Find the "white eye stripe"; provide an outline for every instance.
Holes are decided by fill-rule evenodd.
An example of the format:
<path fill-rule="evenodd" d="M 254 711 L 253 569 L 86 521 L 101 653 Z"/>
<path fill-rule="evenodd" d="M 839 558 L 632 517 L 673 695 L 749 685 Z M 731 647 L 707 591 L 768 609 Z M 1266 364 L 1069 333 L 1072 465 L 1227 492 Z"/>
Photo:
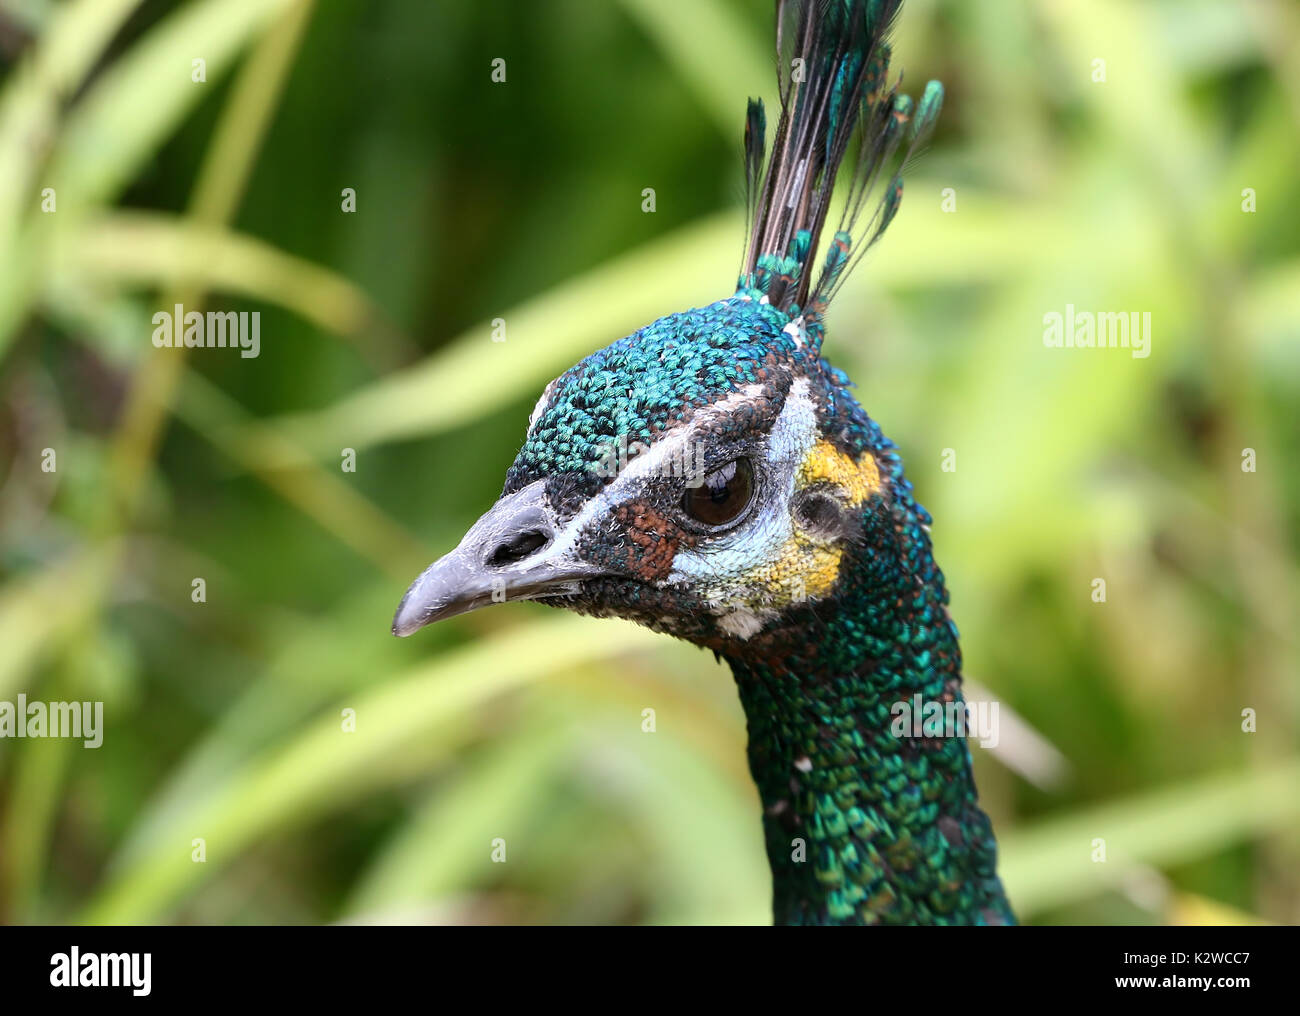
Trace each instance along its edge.
<path fill-rule="evenodd" d="M 734 582 L 774 559 L 793 536 L 793 524 L 787 507 L 794 490 L 796 468 L 819 439 L 816 417 L 807 379 L 799 378 L 793 385 L 780 415 L 768 435 L 765 458 L 770 481 L 779 492 L 755 519 L 695 549 L 679 548 L 668 579 L 701 584 L 706 598 L 724 604 L 734 599 Z M 721 605 L 717 611 L 720 615 L 730 614 L 736 607 Z"/>
<path fill-rule="evenodd" d="M 807 335 L 805 319 L 801 316 L 792 321 L 783 328 L 783 332 L 790 336 L 796 348 L 801 349 L 807 344 Z"/>
<path fill-rule="evenodd" d="M 531 434 L 537 422 L 547 407 L 559 379 L 558 377 L 548 383 L 530 415 L 527 428 L 526 435 Z"/>
<path fill-rule="evenodd" d="M 679 427 L 662 436 L 643 453 L 633 458 L 611 483 L 588 501 L 540 557 L 546 558 L 567 553 L 576 543 L 582 532 L 598 520 L 603 522 L 619 504 L 642 493 L 644 479 L 662 474 L 674 462 L 680 462 L 685 450 L 689 450 L 699 429 L 718 416 L 723 415 L 758 397 L 763 390 L 764 385 L 754 384 L 733 393 L 721 402 L 705 407 L 693 417 L 688 425 Z"/>
<path fill-rule="evenodd" d="M 643 453 L 633 458 L 611 483 L 586 502 L 555 539 L 535 560 L 563 555 L 571 550 L 585 529 L 605 523 L 611 513 L 622 503 L 643 494 L 645 478 L 663 475 L 673 462 L 691 461 L 681 457 L 691 449 L 701 428 L 762 396 L 766 385 L 755 383 L 733 392 L 720 402 L 701 408 L 686 425 L 664 434 Z M 806 405 L 808 410 L 798 409 L 799 418 L 806 417 L 815 429 L 815 416 L 807 396 L 808 382 L 800 378 L 794 384 L 773 433 L 781 429 L 781 423 L 791 411 L 792 401 Z M 541 400 L 544 404 L 555 382 L 551 382 Z M 803 460 L 800 454 L 793 462 Z M 793 472 L 789 482 L 793 484 Z"/>

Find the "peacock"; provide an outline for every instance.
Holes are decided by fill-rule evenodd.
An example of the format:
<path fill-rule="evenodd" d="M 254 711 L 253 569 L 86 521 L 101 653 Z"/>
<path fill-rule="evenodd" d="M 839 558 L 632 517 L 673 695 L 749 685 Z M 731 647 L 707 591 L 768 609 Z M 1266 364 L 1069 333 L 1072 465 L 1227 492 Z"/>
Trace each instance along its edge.
<path fill-rule="evenodd" d="M 944 89 L 932 81 L 915 102 L 890 77 L 889 32 L 903 0 L 777 0 L 775 33 L 781 114 L 769 149 L 763 102 L 749 101 L 744 134 L 747 234 L 736 293 L 708 306 L 666 316 L 590 355 L 544 387 L 499 499 L 451 552 L 424 570 L 401 599 L 391 630 L 404 637 L 430 623 L 508 599 L 530 599 L 595 616 L 620 616 L 711 650 L 732 668 L 748 726 L 748 763 L 760 794 L 776 924 L 1011 924 L 1015 921 L 996 869 L 996 840 L 974 786 L 970 753 L 961 730 L 896 725 L 899 703 L 922 702 L 962 707 L 961 656 L 943 575 L 932 558 L 929 513 L 917 502 L 897 448 L 859 405 L 848 377 L 822 356 L 827 308 L 850 270 L 881 237 L 900 208 L 903 169 L 938 119 Z M 842 166 L 846 192 L 824 255 L 819 249 Z"/>

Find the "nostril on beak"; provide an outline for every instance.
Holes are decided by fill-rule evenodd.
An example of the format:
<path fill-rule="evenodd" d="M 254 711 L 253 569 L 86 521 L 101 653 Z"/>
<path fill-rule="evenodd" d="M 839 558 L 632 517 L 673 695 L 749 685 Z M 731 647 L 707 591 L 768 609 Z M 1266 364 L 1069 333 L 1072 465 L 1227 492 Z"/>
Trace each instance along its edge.
<path fill-rule="evenodd" d="M 547 544 L 551 538 L 545 533 L 534 530 L 517 534 L 497 547 L 489 556 L 486 563 L 492 567 L 502 567 L 520 562 L 535 553 Z"/>

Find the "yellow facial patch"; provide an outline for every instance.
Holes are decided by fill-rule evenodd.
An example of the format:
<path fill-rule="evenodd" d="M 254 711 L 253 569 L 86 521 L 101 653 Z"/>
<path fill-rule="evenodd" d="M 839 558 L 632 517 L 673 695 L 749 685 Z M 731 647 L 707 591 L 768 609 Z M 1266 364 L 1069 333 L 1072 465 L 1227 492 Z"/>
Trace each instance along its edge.
<path fill-rule="evenodd" d="M 869 452 L 864 452 L 859 460 L 855 460 L 829 441 L 820 440 L 810 451 L 800 465 L 796 474 L 796 490 L 819 484 L 828 484 L 841 488 L 852 506 L 861 506 L 879 489 L 880 483 L 879 471 L 874 458 Z"/>
<path fill-rule="evenodd" d="M 797 531 L 784 547 L 774 569 L 781 587 L 789 596 L 775 605 L 783 607 L 802 599 L 823 597 L 830 594 L 837 580 L 843 552 L 841 547 L 815 541 Z"/>
<path fill-rule="evenodd" d="M 838 543 L 809 534 L 796 526 L 773 559 L 743 576 L 744 582 L 764 591 L 760 601 L 764 607 L 780 609 L 805 599 L 825 597 L 832 592 L 837 581 L 844 550 Z M 795 482 L 796 491 L 819 485 L 834 486 L 850 507 L 861 507 L 880 487 L 879 471 L 873 456 L 868 451 L 857 461 L 828 441 L 819 440 L 807 454 L 796 471 Z"/>

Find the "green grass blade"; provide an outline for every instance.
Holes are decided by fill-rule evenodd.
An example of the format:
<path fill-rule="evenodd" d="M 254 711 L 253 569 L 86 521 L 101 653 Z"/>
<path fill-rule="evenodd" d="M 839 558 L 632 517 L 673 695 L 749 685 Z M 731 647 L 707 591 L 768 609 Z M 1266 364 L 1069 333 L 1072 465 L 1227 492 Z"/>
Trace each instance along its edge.
<path fill-rule="evenodd" d="M 648 647 L 658 636 L 627 624 L 566 617 L 563 621 L 523 626 L 442 658 L 342 703 L 285 745 L 244 768 L 184 812 L 174 814 L 148 852 L 117 870 L 81 917 L 89 923 L 130 923 L 159 920 L 186 890 L 209 878 L 258 838 L 345 805 L 367 792 L 408 775 L 413 758 L 427 765 L 429 755 L 438 756 L 440 737 L 449 744 L 446 727 L 500 694 L 567 668 Z M 204 837 L 209 861 L 198 865 L 191 860 L 191 839 Z M 343 707 L 356 709 L 357 732 L 342 733 L 339 716 Z"/>
<path fill-rule="evenodd" d="M 1034 828 L 1010 831 L 1001 838 L 1000 869 L 1011 900 L 1021 916 L 1086 899 L 1121 885 L 1138 865 L 1165 867 L 1202 857 L 1252 837 L 1300 825 L 1300 763 L 1299 759 L 1251 772 L 1213 776 L 1047 821 Z M 1105 839 L 1106 861 L 1094 862 L 1095 839 Z"/>
<path fill-rule="evenodd" d="M 96 220 L 58 249 L 58 270 L 107 283 L 168 287 L 190 280 L 208 289 L 264 301 L 292 311 L 323 330 L 353 340 L 381 341 L 388 330 L 379 311 L 355 285 L 330 270 L 282 252 L 255 238 L 164 214 L 120 211 Z"/>
<path fill-rule="evenodd" d="M 776 82 L 770 61 L 765 58 L 768 51 L 767 28 L 737 16 L 731 6 L 718 0 L 696 0 L 684 5 L 665 4 L 657 0 L 622 0 L 622 6 L 664 53 L 678 75 L 691 87 L 726 137 L 735 139 L 738 152 L 743 131 L 744 95 L 775 94 Z"/>
<path fill-rule="evenodd" d="M 345 919 L 436 899 L 471 884 L 487 882 L 493 871 L 489 848 L 494 837 L 505 838 L 508 864 L 512 847 L 519 848 L 515 832 L 523 829 L 532 816 L 546 785 L 555 778 L 554 768 L 571 752 L 573 731 L 563 724 L 550 724 L 502 738 L 497 748 L 465 765 L 448 786 L 441 783 L 416 815 L 384 846 L 378 849 L 370 865 L 355 886 L 343 911 Z"/>
<path fill-rule="evenodd" d="M 248 41 L 283 14 L 293 0 L 198 0 L 169 15 L 108 70 L 71 112 L 51 164 L 51 180 L 70 205 L 87 206 L 113 200 L 134 177 L 150 155 L 209 93 Z M 206 83 L 191 81 L 191 60 L 198 58 L 206 60 Z"/>

